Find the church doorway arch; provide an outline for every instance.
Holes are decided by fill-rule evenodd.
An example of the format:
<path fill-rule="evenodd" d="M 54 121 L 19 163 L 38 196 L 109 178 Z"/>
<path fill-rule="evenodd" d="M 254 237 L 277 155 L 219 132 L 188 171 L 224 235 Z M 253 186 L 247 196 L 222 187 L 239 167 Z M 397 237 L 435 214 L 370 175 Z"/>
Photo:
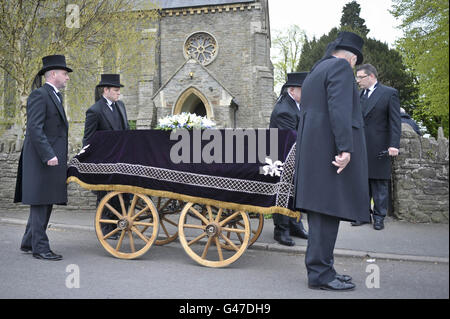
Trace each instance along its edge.
<path fill-rule="evenodd" d="M 208 101 L 204 95 L 197 89 L 193 87 L 186 90 L 181 94 L 176 103 L 174 109 L 173 114 L 179 114 L 183 112 L 193 113 L 200 116 L 205 116 L 208 118 L 212 118 L 212 112 L 211 107 Z"/>

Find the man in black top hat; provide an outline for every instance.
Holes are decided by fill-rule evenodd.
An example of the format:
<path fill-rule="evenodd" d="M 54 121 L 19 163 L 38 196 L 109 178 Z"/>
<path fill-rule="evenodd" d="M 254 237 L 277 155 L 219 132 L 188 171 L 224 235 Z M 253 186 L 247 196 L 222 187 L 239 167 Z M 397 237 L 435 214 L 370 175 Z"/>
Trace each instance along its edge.
<path fill-rule="evenodd" d="M 120 94 L 120 88 L 124 86 L 120 82 L 120 74 L 102 74 L 100 83 L 95 87 L 95 98 L 96 102 L 86 111 L 85 127 L 83 141 L 83 146 L 89 145 L 89 140 L 97 131 L 108 130 L 128 130 L 129 128 L 125 106 L 123 102 L 119 100 Z M 104 236 L 116 227 L 111 224 L 101 224 Z M 102 217 L 110 219 L 118 219 L 113 213 L 105 209 Z M 104 191 L 97 191 L 97 206 L 106 194 Z M 112 206 L 121 212 L 120 204 L 116 198 L 112 198 Z M 117 233 L 109 237 L 111 239 L 118 239 Z M 125 196 L 126 205 L 129 199 Z"/>
<path fill-rule="evenodd" d="M 364 127 L 367 149 L 369 180 L 369 200 L 367 207 L 373 219 L 373 228 L 381 231 L 384 227 L 384 218 L 386 217 L 389 203 L 389 184 L 391 177 L 391 162 L 390 157 L 394 157 L 398 155 L 400 146 L 401 128 L 400 103 L 398 92 L 396 89 L 382 84 L 378 81 L 378 73 L 375 67 L 370 64 L 365 64 L 357 67 L 357 81 L 361 89 L 361 93 L 360 98 L 364 121 Z M 352 226 L 358 226 L 364 224 L 362 221 L 352 222 Z M 384 151 L 389 153 L 385 156 L 378 156 Z M 373 199 L 374 206 L 371 208 L 370 198 Z"/>
<path fill-rule="evenodd" d="M 44 75 L 46 81 L 44 85 L 32 91 L 27 100 L 27 123 L 24 144 L 19 163 L 14 202 L 21 202 L 30 206 L 30 214 L 20 248 L 23 252 L 32 253 L 35 258 L 46 260 L 61 260 L 62 256 L 54 253 L 50 248 L 46 231 L 52 208 L 54 204 L 65 205 L 67 201 L 66 173 L 67 169 L 68 137 L 68 123 L 63 105 L 63 100 L 60 90 L 65 87 L 69 78 L 68 73 L 73 71 L 66 64 L 65 55 L 52 55 L 42 58 L 43 66 L 35 79 L 35 83 L 41 83 L 41 76 Z"/>
<path fill-rule="evenodd" d="M 299 115 L 300 111 L 301 91 L 302 84 L 308 73 L 306 72 L 294 72 L 287 74 L 287 82 L 282 86 L 280 97 L 279 97 L 271 115 L 269 128 L 273 128 L 297 130 Z M 274 239 L 282 245 L 291 246 L 295 245 L 295 243 L 290 236 L 294 236 L 300 238 L 307 239 L 308 235 L 303 226 L 301 220 L 297 222 L 296 218 L 294 218 L 280 214 L 273 214 L 274 228 Z"/>
<path fill-rule="evenodd" d="M 129 128 L 125 106 L 123 102 L 119 100 L 120 94 L 120 88 L 124 86 L 120 82 L 120 74 L 102 74 L 100 83 L 96 86 L 95 99 L 96 102 L 86 111 L 85 127 L 83 141 L 83 146 L 87 145 L 89 140 L 97 131 L 106 130 L 128 130 Z"/>
<path fill-rule="evenodd" d="M 368 194 L 368 185 L 367 158 L 362 116 L 359 99 L 359 93 L 352 68 L 363 61 L 362 49 L 363 39 L 352 32 L 341 32 L 336 40 L 329 44 L 324 57 L 314 65 L 303 84 L 302 91 L 302 104 L 299 121 L 296 148 L 296 156 L 295 207 L 308 215 L 308 243 L 305 259 L 308 276 L 308 286 L 312 289 L 319 289 L 336 291 L 351 290 L 355 287 L 348 275 L 338 274 L 334 268 L 334 248 L 338 232 L 340 220 L 354 221 L 358 220 L 369 221 L 369 214 L 367 210 Z"/>

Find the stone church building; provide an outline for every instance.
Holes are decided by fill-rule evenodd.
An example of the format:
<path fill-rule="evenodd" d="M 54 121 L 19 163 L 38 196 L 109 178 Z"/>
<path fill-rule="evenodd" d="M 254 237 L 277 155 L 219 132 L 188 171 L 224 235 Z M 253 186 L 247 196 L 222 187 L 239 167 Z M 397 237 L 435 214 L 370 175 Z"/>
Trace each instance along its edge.
<path fill-rule="evenodd" d="M 213 120 L 222 128 L 268 127 L 270 115 L 276 98 L 273 88 L 273 67 L 270 60 L 270 30 L 268 0 L 155 0 L 160 9 L 160 19 L 152 28 L 144 31 L 157 33 L 155 48 L 151 50 L 136 82 L 128 86 L 124 75 L 126 87 L 123 91 L 129 119 L 136 122 L 136 129 L 152 128 L 157 124 L 157 120 L 167 115 L 189 112 L 204 115 Z"/>

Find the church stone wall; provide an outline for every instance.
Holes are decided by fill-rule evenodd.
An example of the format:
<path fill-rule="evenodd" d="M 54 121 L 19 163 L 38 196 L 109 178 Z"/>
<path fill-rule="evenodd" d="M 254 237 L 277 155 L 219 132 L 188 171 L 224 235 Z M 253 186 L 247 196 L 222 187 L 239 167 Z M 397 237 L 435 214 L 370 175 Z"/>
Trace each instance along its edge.
<path fill-rule="evenodd" d="M 194 13 L 163 15 L 161 22 L 161 80 L 162 84 L 166 83 L 169 79 L 184 62 L 185 58 L 183 53 L 184 43 L 188 36 L 196 32 L 204 31 L 213 35 L 217 41 L 219 47 L 217 56 L 213 62 L 205 67 L 232 93 L 239 105 L 239 109 L 236 114 L 238 127 L 268 127 L 269 119 L 275 100 L 273 89 L 273 72 L 270 60 L 270 48 L 269 31 L 266 26 L 264 1 L 250 8 L 244 7 L 235 10 L 208 12 Z M 202 91 L 207 90 L 206 86 Z"/>

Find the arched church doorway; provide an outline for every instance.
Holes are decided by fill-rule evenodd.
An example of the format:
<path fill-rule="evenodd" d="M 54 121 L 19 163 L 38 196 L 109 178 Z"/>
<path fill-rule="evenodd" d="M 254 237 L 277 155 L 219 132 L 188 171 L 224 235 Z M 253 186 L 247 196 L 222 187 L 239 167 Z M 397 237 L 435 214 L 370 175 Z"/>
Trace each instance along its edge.
<path fill-rule="evenodd" d="M 200 116 L 205 116 L 208 118 L 212 118 L 211 108 L 205 96 L 198 90 L 192 87 L 185 91 L 181 94 L 177 101 L 174 109 L 173 114 L 178 114 L 184 112 L 193 113 Z"/>

